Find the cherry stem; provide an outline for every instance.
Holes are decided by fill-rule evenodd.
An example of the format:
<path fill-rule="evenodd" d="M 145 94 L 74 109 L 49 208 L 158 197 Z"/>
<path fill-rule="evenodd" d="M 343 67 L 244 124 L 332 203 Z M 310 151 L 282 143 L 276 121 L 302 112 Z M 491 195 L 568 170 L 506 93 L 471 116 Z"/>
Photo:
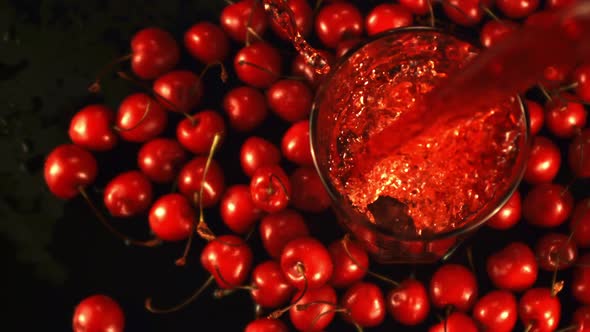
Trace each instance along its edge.
<path fill-rule="evenodd" d="M 441 3 L 444 3 L 452 7 L 458 11 L 461 14 L 466 17 L 468 17 L 467 13 L 462 9 L 458 6 L 454 4 L 447 0 L 441 0 Z"/>
<path fill-rule="evenodd" d="M 199 76 L 199 78 L 201 78 L 214 66 L 219 66 L 221 70 L 220 77 L 221 81 L 226 84 L 228 77 L 228 75 L 226 69 L 222 62 L 221 62 L 217 60 L 216 61 L 209 63 L 204 67 Z"/>
<path fill-rule="evenodd" d="M 179 304 L 173 307 L 169 308 L 154 308 L 152 304 L 152 298 L 147 298 L 145 302 L 145 309 L 153 313 L 160 314 L 172 313 L 179 310 L 185 307 L 191 303 L 200 296 L 202 292 L 206 290 L 211 284 L 214 280 L 214 276 L 210 276 L 200 288 L 196 291 L 188 298 Z"/>
<path fill-rule="evenodd" d="M 251 31 L 253 31 L 251 28 L 252 21 L 254 12 L 259 2 L 259 0 L 255 0 L 252 4 L 248 18 L 246 28 L 245 45 L 248 46 L 250 45 L 250 37 Z M 259 37 L 257 34 L 256 35 Z"/>
<path fill-rule="evenodd" d="M 277 179 L 276 180 L 283 191 L 285 195 L 287 200 L 290 200 L 289 194 L 284 183 L 283 182 L 277 175 L 273 174 L 271 174 L 269 178 L 269 179 L 272 184 L 273 181 L 271 180 L 275 179 Z M 269 191 L 271 191 L 274 189 L 269 185 Z"/>
<path fill-rule="evenodd" d="M 317 12 L 320 8 L 323 2 L 323 0 L 316 0 L 314 10 L 314 17 L 317 13 Z"/>
<path fill-rule="evenodd" d="M 132 83 L 145 91 L 151 95 L 161 104 L 165 107 L 175 111 L 176 112 L 182 113 L 190 119 L 190 115 L 187 114 L 177 109 L 175 105 L 174 105 L 165 98 L 159 94 L 155 91 L 148 85 L 135 78 L 131 75 L 122 71 L 116 72 L 119 77 Z"/>
<path fill-rule="evenodd" d="M 147 118 L 148 115 L 151 110 L 151 100 L 148 100 L 145 110 L 142 116 L 138 122 L 131 127 L 129 128 L 121 128 L 115 125 L 113 129 L 119 132 L 131 131 L 139 127 L 143 121 Z"/>
<path fill-rule="evenodd" d="M 555 331 L 556 332 L 561 332 L 576 331 L 581 326 L 577 325 L 572 325 Z"/>
<path fill-rule="evenodd" d="M 224 0 L 224 2 L 228 5 L 232 5 L 235 3 L 233 1 L 229 0 Z"/>
<path fill-rule="evenodd" d="M 347 313 L 351 312 L 348 309 L 344 308 L 336 308 L 328 310 L 327 310 L 315 316 L 313 320 L 310 325 L 309 331 L 315 331 L 314 327 L 317 323 L 321 317 L 331 313 L 336 313 L 340 312 L 343 313 Z M 355 326 L 357 326 L 357 331 L 360 326 L 358 326 L 355 322 Z M 359 330 L 362 331 L 362 330 L 363 329 Z"/>
<path fill-rule="evenodd" d="M 467 259 L 468 259 L 468 263 L 472 271 L 475 275 L 477 275 L 476 272 L 473 257 L 473 248 L 470 246 L 469 246 L 466 251 Z"/>
<path fill-rule="evenodd" d="M 501 23 L 499 24 L 505 25 L 505 24 L 490 8 L 480 3 L 480 8 L 495 21 Z"/>
<path fill-rule="evenodd" d="M 552 97 L 546 88 L 540 83 L 538 83 L 538 87 L 544 96 L 547 100 L 548 101 L 552 101 L 553 99 Z"/>
<path fill-rule="evenodd" d="M 578 86 L 578 82 L 574 82 L 568 85 L 564 86 L 563 86 L 557 89 L 557 92 L 561 92 L 577 88 Z"/>
<path fill-rule="evenodd" d="M 276 73 L 275 73 L 268 69 L 259 65 L 248 61 L 242 60 L 241 60 L 237 63 L 240 65 L 248 65 L 260 70 L 271 75 L 273 75 L 279 77 L 280 75 Z"/>
<path fill-rule="evenodd" d="M 354 258 L 350 252 L 348 247 L 348 243 L 350 240 L 350 234 L 348 233 L 343 237 L 342 242 L 343 248 L 349 259 L 357 266 L 363 270 L 368 274 L 376 278 L 391 284 L 395 287 L 399 287 L 399 283 L 391 279 L 371 271 L 366 267 L 361 265 L 356 258 Z"/>
<path fill-rule="evenodd" d="M 435 17 L 433 8 L 431 0 L 427 0 L 428 7 L 429 13 L 429 18 L 431 27 L 435 28 Z"/>
<path fill-rule="evenodd" d="M 295 300 L 289 305 L 284 308 L 276 310 L 271 313 L 267 316 L 267 318 L 272 319 L 277 319 L 281 317 L 282 315 L 293 307 L 297 305 L 297 304 L 303 297 L 307 291 L 308 287 L 308 283 L 303 264 L 299 261 L 296 265 L 296 267 L 297 271 L 301 274 L 304 280 L 304 286 L 299 297 Z"/>
<path fill-rule="evenodd" d="M 104 77 L 107 73 L 111 72 L 114 67 L 119 64 L 131 58 L 134 54 L 127 54 L 127 55 L 117 58 L 113 60 L 103 67 L 99 72 L 94 82 L 89 86 L 88 91 L 92 93 L 99 93 L 101 90 L 101 82 Z"/>
<path fill-rule="evenodd" d="M 79 187 L 78 189 L 81 195 L 92 210 L 99 221 L 113 234 L 117 237 L 121 239 L 127 245 L 131 245 L 143 247 L 154 247 L 159 245 L 163 242 L 161 240 L 156 238 L 149 240 L 144 241 L 132 239 L 120 232 L 114 228 L 103 214 L 98 208 L 92 201 L 86 191 L 83 187 Z"/>
<path fill-rule="evenodd" d="M 527 325 L 524 331 L 525 332 L 529 332 L 534 328 L 534 324 L 530 323 L 531 324 Z"/>

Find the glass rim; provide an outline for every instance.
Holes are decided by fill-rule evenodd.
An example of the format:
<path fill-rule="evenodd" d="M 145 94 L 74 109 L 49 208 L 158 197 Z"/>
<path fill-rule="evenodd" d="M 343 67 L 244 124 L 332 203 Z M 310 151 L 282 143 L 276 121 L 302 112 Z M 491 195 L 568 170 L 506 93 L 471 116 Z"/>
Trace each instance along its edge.
<path fill-rule="evenodd" d="M 347 52 L 347 54 L 339 59 L 320 84 L 314 97 L 309 119 L 309 139 L 313 163 L 323 185 L 332 200 L 333 208 L 343 209 L 333 204 L 347 200 L 336 189 L 329 178 L 328 170 L 320 165 L 316 152 L 318 148 L 315 130 L 318 120 L 319 107 L 324 91 L 337 71 L 355 54 L 366 45 L 385 37 L 408 32 L 431 31 L 452 36 L 481 50 L 478 46 L 462 37 L 460 32 L 447 32 L 441 29 L 428 26 L 410 26 L 387 30 L 367 38 Z M 503 195 L 494 208 L 486 214 L 472 221 L 453 229 L 443 232 L 409 236 L 391 232 L 387 232 L 369 221 L 366 217 L 354 222 L 360 222 L 371 231 L 388 236 L 400 241 L 417 241 L 428 242 L 446 239 L 464 234 L 479 228 L 499 211 L 516 191 L 524 175 L 526 167 L 526 162 L 531 143 L 530 127 L 528 109 L 521 96 L 515 95 L 516 101 L 519 105 L 525 126 L 524 141 L 524 150 L 519 153 L 523 154 L 519 172 L 514 175 L 507 190 L 499 195 Z M 348 211 L 342 211 L 345 215 Z"/>

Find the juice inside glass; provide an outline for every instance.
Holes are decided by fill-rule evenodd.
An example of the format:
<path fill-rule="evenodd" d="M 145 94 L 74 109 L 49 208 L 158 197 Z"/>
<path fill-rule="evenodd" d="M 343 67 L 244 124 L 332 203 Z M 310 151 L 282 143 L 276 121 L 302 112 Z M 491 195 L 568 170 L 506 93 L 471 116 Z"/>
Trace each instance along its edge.
<path fill-rule="evenodd" d="M 414 129 L 433 115 L 423 102 L 429 92 L 448 77 L 461 70 L 479 51 L 475 46 L 455 36 L 432 28 L 413 27 L 393 30 L 377 36 L 360 46 L 343 59 L 325 79 L 317 94 L 311 117 L 311 143 L 315 165 L 331 197 L 340 222 L 357 240 L 361 241 L 376 260 L 382 263 L 409 263 L 432 262 L 445 257 L 476 229 L 497 212 L 516 189 L 524 171 L 529 142 L 526 109 L 517 95 L 491 108 L 475 109 L 467 115 L 447 116 L 439 118 L 416 136 L 403 140 L 395 150 L 379 148 L 380 144 L 386 145 L 397 138 L 380 136 L 376 141 L 370 139 L 393 125 L 401 131 Z"/>

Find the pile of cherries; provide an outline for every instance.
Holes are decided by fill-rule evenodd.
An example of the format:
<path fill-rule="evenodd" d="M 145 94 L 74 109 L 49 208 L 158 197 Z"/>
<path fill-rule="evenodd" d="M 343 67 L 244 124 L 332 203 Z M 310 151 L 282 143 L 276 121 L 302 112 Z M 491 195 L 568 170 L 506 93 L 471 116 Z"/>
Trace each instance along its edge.
<path fill-rule="evenodd" d="M 578 251 L 590 247 L 590 198 L 573 199 L 571 186 L 590 177 L 590 132 L 585 104 L 590 102 L 590 63 L 574 68 L 547 68 L 544 79 L 527 100 L 533 143 L 522 187 L 486 225 L 501 232 L 522 223 L 544 232 L 533 247 L 517 240 L 484 258 L 488 277 L 495 289 L 481 295 L 472 264 L 441 263 L 427 281 L 411 276 L 399 283 L 373 271 L 366 251 L 348 235 L 329 244 L 310 231 L 307 217 L 329 209 L 331 203 L 311 160 L 308 119 L 314 94 L 323 77 L 300 55 L 286 56 L 287 32 L 268 17 L 260 1 L 242 0 L 225 6 L 218 23 L 198 22 L 186 31 L 181 44 L 169 32 L 151 26 L 137 32 L 131 41 L 131 53 L 118 61 L 129 61 L 131 73 L 120 71 L 118 76 L 136 83 L 140 90 L 122 99 L 116 111 L 103 104 L 87 105 L 73 116 L 68 134 L 72 142 L 58 146 L 47 156 L 44 175 L 52 194 L 65 200 L 83 196 L 106 227 L 129 245 L 153 247 L 170 242 L 187 241 L 185 253 L 176 261 L 176 265 L 192 264 L 186 260 L 194 236 L 207 243 L 200 254 L 201 265 L 211 276 L 200 292 L 215 282 L 218 298 L 240 289 L 250 293 L 259 317 L 243 324 L 246 332 L 305 331 L 324 331 L 337 316 L 358 328 L 379 328 L 387 318 L 402 326 L 420 326 L 427 331 L 512 331 L 519 327 L 526 331 L 590 331 L 590 254 Z M 479 32 L 481 46 L 489 47 L 524 24 L 543 24 L 552 11 L 576 0 L 406 0 L 381 2 L 364 14 L 353 2 L 332 0 L 314 4 L 305 0 L 286 0 L 301 33 L 323 48 L 320 52 L 334 62 L 365 38 L 390 29 L 418 24 L 465 26 Z M 154 238 L 144 240 L 132 239 L 115 228 L 101 207 L 92 202 L 95 192 L 87 190 L 97 179 L 98 166 L 95 154 L 113 153 L 123 140 L 137 148 L 137 168 L 114 176 L 102 190 L 104 206 L 111 218 L 146 218 Z M 117 302 L 107 295 L 99 294 L 84 298 L 74 310 L 74 332 L 124 331 L 125 313 Z M 239 164 L 249 183 L 226 183 L 226 177 L 214 154 L 229 145 L 240 145 Z M 229 89 L 217 109 L 204 109 L 199 106 L 210 93 L 203 74 L 218 67 Z M 289 126 L 279 141 L 251 135 L 269 117 Z M 568 291 L 578 304 L 570 322 L 561 320 L 562 294 Z M 183 50 L 205 68 L 200 75 L 177 67 Z M 249 241 L 257 235 L 267 253 L 255 258 Z M 555 183 L 559 170 L 572 174 L 571 183 Z M 224 225 L 209 226 L 207 215 L 218 213 Z M 152 312 L 167 312 L 181 308 L 156 308 L 149 299 L 145 307 Z M 537 281 L 540 270 L 552 276 L 551 284 Z M 572 268 L 574 276 L 563 282 L 561 271 Z M 426 324 L 427 317 L 439 316 L 439 324 Z M 90 90 L 100 94 L 100 77 Z M 335 218 L 325 221 L 338 232 Z M 174 128 L 175 135 L 166 135 L 166 128 Z"/>

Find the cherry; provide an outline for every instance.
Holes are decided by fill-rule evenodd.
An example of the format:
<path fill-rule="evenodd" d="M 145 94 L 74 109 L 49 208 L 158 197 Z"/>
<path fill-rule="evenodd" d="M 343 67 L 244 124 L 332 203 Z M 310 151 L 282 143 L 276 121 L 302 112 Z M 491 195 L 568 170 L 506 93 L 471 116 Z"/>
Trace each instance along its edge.
<path fill-rule="evenodd" d="M 487 223 L 489 227 L 500 230 L 505 230 L 510 228 L 516 225 L 520 219 L 522 214 L 521 211 L 521 198 L 520 194 L 518 190 L 513 193 L 509 199 L 502 207 Z"/>
<path fill-rule="evenodd" d="M 261 217 L 262 211 L 255 206 L 252 200 L 249 187 L 246 185 L 239 184 L 229 187 L 225 192 L 220 203 L 220 214 L 223 221 L 228 228 L 234 232 L 240 234 L 245 234 L 251 229 L 256 221 Z"/>
<path fill-rule="evenodd" d="M 577 246 L 581 248 L 586 248 L 590 247 L 590 199 L 584 199 L 576 204 L 571 220 L 569 224 L 569 228 L 572 234 L 572 237 Z"/>
<path fill-rule="evenodd" d="M 361 12 L 352 4 L 347 2 L 331 3 L 323 7 L 316 16 L 315 27 L 316 34 L 320 40 L 326 47 L 335 48 L 340 40 L 356 37 L 360 37 L 363 31 L 363 18 Z"/>
<path fill-rule="evenodd" d="M 546 288 L 533 288 L 526 291 L 521 298 L 519 302 L 519 315 L 521 321 L 528 331 L 543 332 L 547 332 L 554 331 L 559 324 L 561 311 L 561 305 L 558 298 L 552 294 L 551 290 Z"/>
<path fill-rule="evenodd" d="M 266 166 L 278 165 L 281 158 L 280 150 L 272 143 L 260 137 L 253 136 L 246 139 L 242 145 L 240 152 L 240 160 L 242 169 L 248 176 L 252 176 L 259 167 Z"/>
<path fill-rule="evenodd" d="M 104 191 L 104 204 L 112 216 L 117 217 L 129 217 L 138 215 L 149 208 L 152 200 L 152 186 L 148 179 L 140 171 L 129 171 L 118 175 L 108 183 Z"/>
<path fill-rule="evenodd" d="M 479 23 L 483 16 L 483 11 L 479 0 L 446 0 L 441 4 L 443 4 L 443 8 L 448 17 L 454 22 L 461 25 L 468 26 L 472 26 Z"/>
<path fill-rule="evenodd" d="M 411 12 L 416 15 L 424 15 L 428 13 L 430 9 L 431 5 L 431 0 L 400 0 L 399 3 L 406 8 Z"/>
<path fill-rule="evenodd" d="M 562 85 L 566 78 L 569 72 L 573 69 L 564 65 L 558 66 L 549 66 L 544 69 L 543 74 L 543 78 L 541 82 L 546 88 L 557 88 Z"/>
<path fill-rule="evenodd" d="M 307 120 L 297 122 L 290 127 L 283 136 L 281 144 L 282 153 L 288 160 L 302 166 L 313 166 L 313 161 L 311 151 L 309 136 L 309 121 Z"/>
<path fill-rule="evenodd" d="M 481 29 L 480 34 L 480 42 L 484 47 L 488 48 L 495 44 L 513 32 L 518 28 L 518 25 L 512 22 L 508 21 L 502 21 L 492 20 L 485 23 Z"/>
<path fill-rule="evenodd" d="M 208 157 L 195 157 L 182 168 L 178 176 L 178 188 L 181 193 L 186 196 L 188 200 L 195 202 L 199 202 L 199 196 L 202 185 L 203 191 L 202 203 L 203 207 L 210 207 L 217 203 L 224 191 L 225 187 L 224 177 L 222 169 L 215 160 L 211 160 L 207 173 L 203 179 L 203 176 Z"/>
<path fill-rule="evenodd" d="M 305 37 L 311 32 L 313 20 L 313 11 L 309 4 L 307 0 L 286 0 L 287 4 L 293 15 L 294 20 L 297 28 L 301 35 Z M 270 24 L 271 28 L 276 35 L 282 39 L 288 41 L 290 40 L 288 35 L 282 27 L 275 22 L 275 20 L 270 20 Z"/>
<path fill-rule="evenodd" d="M 201 253 L 201 264 L 214 278 L 219 287 L 225 289 L 231 289 L 244 283 L 249 274 L 253 259 L 253 254 L 247 243 L 241 238 L 234 235 L 224 235 L 215 238 L 208 242 Z"/>
<path fill-rule="evenodd" d="M 496 0 L 496 5 L 501 12 L 508 17 L 513 19 L 517 19 L 526 17 L 533 13 L 538 8 L 539 4 L 539 0 Z"/>
<path fill-rule="evenodd" d="M 475 332 L 479 331 L 477 326 L 471 318 L 465 314 L 460 312 L 453 312 L 441 322 L 431 327 L 428 331 L 431 332 Z"/>
<path fill-rule="evenodd" d="M 574 102 L 558 102 L 550 104 L 545 116 L 546 121 L 546 125 L 550 132 L 556 136 L 562 138 L 569 138 L 577 134 L 579 130 L 585 126 L 587 118 L 586 110 L 582 104 Z"/>
<path fill-rule="evenodd" d="M 519 242 L 514 242 L 489 256 L 486 263 L 487 273 L 494 286 L 500 289 L 512 291 L 523 291 L 529 288 L 535 283 L 538 273 L 538 266 L 535 255 L 531 249 L 526 244 Z"/>
<path fill-rule="evenodd" d="M 515 296 L 511 292 L 500 290 L 493 290 L 479 299 L 475 305 L 473 311 L 473 317 L 485 331 L 506 332 L 512 331 L 516 324 L 518 316 L 517 303 Z"/>
<path fill-rule="evenodd" d="M 583 306 L 581 307 L 580 307 L 574 312 L 572 320 L 572 324 L 577 327 L 576 332 L 586 332 L 590 331 L 590 307 L 588 306 Z"/>
<path fill-rule="evenodd" d="M 253 202 L 261 210 L 271 213 L 281 211 L 287 207 L 291 194 L 291 185 L 289 180 L 283 169 L 276 165 L 264 166 L 257 169 L 252 176 L 250 184 L 250 190 Z"/>
<path fill-rule="evenodd" d="M 578 255 L 577 248 L 573 242 L 565 235 L 557 233 L 547 233 L 540 238 L 537 242 L 535 248 L 536 257 L 537 257 L 540 268 L 548 271 L 561 270 L 572 266 L 576 260 Z"/>
<path fill-rule="evenodd" d="M 404 325 L 411 326 L 417 325 L 423 322 L 426 318 L 430 310 L 430 305 L 426 288 L 422 282 L 414 279 L 407 279 L 403 281 L 396 287 L 389 291 L 386 302 L 388 311 L 393 318 L 398 322 Z"/>
<path fill-rule="evenodd" d="M 468 311 L 473 305 L 477 299 L 478 288 L 476 279 L 472 271 L 461 265 L 453 264 L 447 264 L 442 266 L 434 273 L 430 282 L 430 295 L 434 306 L 438 308 L 442 308 L 450 306 L 460 311 Z"/>
<path fill-rule="evenodd" d="M 223 108 L 228 116 L 230 124 L 233 128 L 243 132 L 251 131 L 260 125 L 265 120 L 268 113 L 264 95 L 258 90 L 247 86 L 243 86 L 232 89 L 224 96 L 223 103 Z"/>
<path fill-rule="evenodd" d="M 360 38 L 354 38 L 352 39 L 347 39 L 342 41 L 338 43 L 336 50 L 336 55 L 339 59 L 345 56 L 350 52 L 356 48 L 362 41 Z"/>
<path fill-rule="evenodd" d="M 331 204 L 331 200 L 315 168 L 311 167 L 299 167 L 290 175 L 290 180 L 292 187 L 292 195 L 291 200 L 292 206 L 300 210 L 307 212 L 319 213 L 329 208 Z"/>
<path fill-rule="evenodd" d="M 117 144 L 118 138 L 113 129 L 114 115 L 113 111 L 105 105 L 93 104 L 85 107 L 75 114 L 70 123 L 68 134 L 73 143 L 88 150 L 105 151 L 112 149 Z"/>
<path fill-rule="evenodd" d="M 321 75 L 317 73 L 314 67 L 308 63 L 306 59 L 303 55 L 299 54 L 295 58 L 292 63 L 291 71 L 293 75 L 299 77 L 303 77 L 313 88 L 317 88 L 321 82 L 325 75 Z M 334 63 L 334 57 L 330 52 L 323 50 L 318 50 L 318 54 L 327 59 L 329 64 Z"/>
<path fill-rule="evenodd" d="M 189 53 L 196 59 L 206 64 L 217 62 L 222 62 L 229 55 L 229 40 L 225 33 L 218 25 L 208 22 L 199 22 L 190 27 L 184 34 L 184 44 Z"/>
<path fill-rule="evenodd" d="M 568 162 L 570 167 L 572 171 L 577 177 L 582 178 L 590 178 L 590 129 L 584 129 L 580 134 L 576 136 L 570 144 L 568 150 Z"/>
<path fill-rule="evenodd" d="M 159 238 L 165 241 L 178 241 L 186 239 L 189 235 L 192 229 L 192 225 L 196 222 L 194 212 L 189 201 L 183 195 L 175 193 L 166 194 L 158 198 L 153 204 L 149 213 L 149 222 L 152 232 Z"/>
<path fill-rule="evenodd" d="M 158 183 L 164 183 L 172 181 L 187 158 L 187 153 L 176 140 L 165 138 L 155 138 L 145 143 L 140 149 L 138 153 L 138 158 L 137 162 L 140 169 L 151 181 Z"/>
<path fill-rule="evenodd" d="M 167 124 L 167 116 L 162 106 L 148 95 L 143 93 L 136 93 L 126 97 L 121 103 L 118 110 L 116 120 L 116 125 L 119 130 L 119 135 L 125 140 L 133 142 L 144 142 L 154 138 L 163 132 Z"/>
<path fill-rule="evenodd" d="M 525 102 L 526 106 L 529 116 L 529 121 L 530 131 L 531 135 L 535 135 L 539 133 L 543 126 L 544 120 L 544 112 L 542 107 L 538 103 L 528 99 L 526 99 Z"/>
<path fill-rule="evenodd" d="M 184 119 L 178 123 L 176 130 L 176 136 L 179 143 L 188 150 L 196 154 L 205 154 L 209 152 L 214 139 L 217 134 L 221 135 L 221 139 L 225 138 L 226 130 L 224 120 L 216 111 L 210 110 L 204 110 L 194 114 L 189 118 Z"/>
<path fill-rule="evenodd" d="M 574 3 L 577 0 L 547 0 L 545 3 L 547 9 L 553 10 L 556 9 L 561 8 L 570 4 Z"/>
<path fill-rule="evenodd" d="M 84 299 L 76 306 L 73 317 L 73 332 L 123 332 L 125 323 L 125 319 L 123 311 L 119 304 L 109 296 L 97 294 L 88 297 Z"/>
<path fill-rule="evenodd" d="M 272 85 L 279 77 L 281 73 L 281 58 L 277 49 L 265 42 L 256 42 L 239 50 L 234 59 L 234 69 L 239 79 L 245 83 L 258 88 L 266 88 Z"/>
<path fill-rule="evenodd" d="M 362 327 L 374 327 L 379 325 L 384 321 L 386 313 L 384 297 L 380 288 L 376 284 L 365 282 L 359 282 L 348 288 L 342 297 L 340 302 L 342 307 L 348 310 L 344 314 L 344 318 Z"/>
<path fill-rule="evenodd" d="M 575 299 L 582 303 L 586 304 L 590 304 L 590 254 L 587 253 L 579 258 L 577 264 L 578 266 L 574 269 L 573 276 L 570 286 L 571 286 L 571 292 Z"/>
<path fill-rule="evenodd" d="M 287 243 L 282 252 L 280 258 L 280 262 L 281 268 L 288 282 L 299 289 L 312 288 L 317 288 L 322 286 L 330 280 L 333 272 L 333 264 L 329 252 L 321 242 L 311 237 L 299 237 Z"/>
<path fill-rule="evenodd" d="M 574 73 L 574 77 L 576 84 L 576 95 L 580 98 L 585 102 L 590 103 L 590 64 L 586 64 L 577 68 Z"/>
<path fill-rule="evenodd" d="M 199 77 L 192 72 L 187 70 L 175 70 L 167 73 L 159 77 L 153 84 L 153 89 L 157 94 L 165 100 L 164 105 L 168 109 L 176 112 L 189 113 L 199 102 L 203 94 L 203 88 Z"/>
<path fill-rule="evenodd" d="M 291 297 L 295 289 L 286 279 L 279 264 L 274 261 L 270 260 L 259 264 L 255 268 L 252 273 L 252 289 L 250 292 L 253 300 L 259 305 L 265 308 L 276 308 L 286 303 Z"/>
<path fill-rule="evenodd" d="M 552 181 L 558 173 L 561 162 L 561 154 L 558 146 L 549 139 L 541 136 L 533 137 L 532 145 L 524 174 L 524 180 L 531 184 L 547 183 Z"/>
<path fill-rule="evenodd" d="M 368 271 L 369 261 L 368 255 L 365 249 L 357 243 L 346 238 L 331 243 L 328 248 L 333 264 L 333 271 L 330 283 L 333 287 L 340 288 L 348 287 L 362 280 Z"/>
<path fill-rule="evenodd" d="M 249 323 L 246 327 L 244 331 L 247 332 L 288 332 L 288 328 L 284 323 L 279 320 L 275 319 L 263 318 L 259 318 Z"/>
<path fill-rule="evenodd" d="M 393 29 L 413 25 L 413 17 L 411 12 L 402 5 L 385 3 L 375 6 L 367 16 L 365 22 L 365 28 L 369 36 L 372 36 L 381 32 Z"/>
<path fill-rule="evenodd" d="M 290 319 L 297 330 L 308 332 L 318 332 L 323 330 L 330 324 L 334 317 L 335 313 L 335 305 L 337 302 L 337 296 L 335 290 L 327 285 L 317 288 L 305 290 L 300 290 L 293 298 L 295 305 L 289 309 Z"/>
<path fill-rule="evenodd" d="M 275 82 L 267 91 L 266 94 L 267 101 L 270 108 L 274 113 L 282 119 L 289 122 L 295 122 L 306 119 L 311 111 L 313 96 L 311 91 L 305 83 L 299 80 L 286 79 Z"/>
<path fill-rule="evenodd" d="M 249 29 L 259 36 L 262 36 L 267 27 L 267 17 L 265 12 L 260 3 L 254 0 L 242 0 L 225 7 L 221 13 L 220 20 L 221 25 L 225 32 L 234 40 L 242 43 L 248 41 Z"/>
<path fill-rule="evenodd" d="M 569 191 L 561 185 L 555 184 L 539 184 L 532 188 L 523 201 L 523 213 L 524 219 L 532 225 L 539 227 L 555 227 L 563 223 L 569 216 L 573 207 L 573 198 Z"/>
<path fill-rule="evenodd" d="M 306 237 L 310 234 L 302 216 L 293 210 L 287 209 L 279 212 L 269 214 L 262 219 L 259 226 L 259 231 L 264 248 L 271 257 L 275 258 L 279 258 L 285 246 L 291 241 L 300 237 Z"/>
<path fill-rule="evenodd" d="M 142 30 L 136 33 L 131 41 L 132 57 L 131 63 L 133 72 L 139 77 L 147 80 L 154 79 L 175 67 L 179 60 L 180 56 L 179 47 L 171 34 L 164 30 L 157 28 L 150 27 Z"/>
<path fill-rule="evenodd" d="M 62 144 L 53 149 L 46 159 L 44 165 L 44 178 L 47 185 L 52 194 L 62 199 L 70 199 L 77 195 L 81 190 L 93 182 L 97 175 L 97 164 L 94 156 L 85 150 L 73 144 Z"/>

